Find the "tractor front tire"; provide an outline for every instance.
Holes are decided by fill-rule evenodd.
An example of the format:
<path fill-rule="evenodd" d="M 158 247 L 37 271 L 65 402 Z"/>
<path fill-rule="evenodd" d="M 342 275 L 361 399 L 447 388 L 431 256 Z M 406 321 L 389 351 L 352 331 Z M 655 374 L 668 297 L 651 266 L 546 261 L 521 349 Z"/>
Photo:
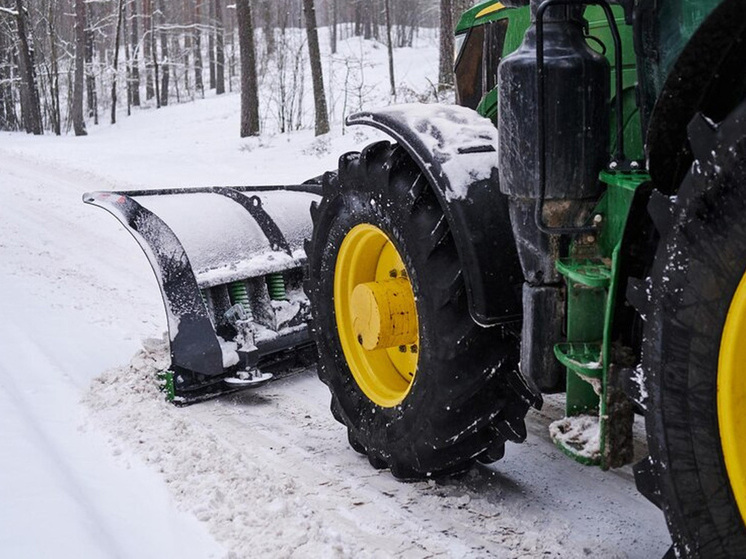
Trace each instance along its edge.
<path fill-rule="evenodd" d="M 646 312 L 642 362 L 647 384 L 646 419 L 650 455 L 647 479 L 654 487 L 647 490 L 662 507 L 672 536 L 676 557 L 737 558 L 746 555 L 746 320 L 746 103 L 717 126 L 698 115 L 690 126 L 690 140 L 695 156 L 695 163 L 669 206 L 652 215 L 662 233 L 650 279 L 650 307 Z"/>
<path fill-rule="evenodd" d="M 533 400 L 518 371 L 519 338 L 501 328 L 481 328 L 470 318 L 462 272 L 456 247 L 442 209 L 428 181 L 403 148 L 382 141 L 340 158 L 339 170 L 324 177 L 324 195 L 320 205 L 312 207 L 313 237 L 306 247 L 310 274 L 305 288 L 312 303 L 314 334 L 319 354 L 318 376 L 330 388 L 332 414 L 347 427 L 350 445 L 367 456 L 374 468 L 388 468 L 399 479 L 420 479 L 464 472 L 476 459 L 487 461 L 501 457 L 506 440 L 521 442 L 525 437 L 524 417 Z"/>

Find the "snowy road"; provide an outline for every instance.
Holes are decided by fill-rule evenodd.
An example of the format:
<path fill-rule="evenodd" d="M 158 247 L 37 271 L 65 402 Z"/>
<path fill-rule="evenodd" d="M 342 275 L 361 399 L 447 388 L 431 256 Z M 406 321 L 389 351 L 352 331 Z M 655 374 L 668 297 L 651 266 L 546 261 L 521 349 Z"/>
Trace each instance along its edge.
<path fill-rule="evenodd" d="M 137 125 L 135 117 L 113 135 L 107 127 L 83 147 L 73 138 L 32 139 L 19 134 L 0 135 L 0 483 L 0 555 L 10 557 L 220 557 L 231 551 L 238 557 L 660 557 L 670 544 L 661 513 L 636 493 L 629 467 L 608 473 L 574 464 L 548 441 L 547 424 L 561 413 L 555 400 L 529 418 L 529 441 L 509 447 L 504 461 L 474 470 L 459 481 L 399 484 L 386 472 L 376 471 L 346 444 L 344 429 L 330 417 L 328 391 L 309 370 L 242 395 L 178 410 L 162 402 L 150 381 L 163 349 L 152 341 L 131 367 L 125 366 L 145 338 L 159 337 L 166 326 L 159 295 L 148 265 L 133 240 L 105 213 L 80 203 L 83 191 L 146 185 L 147 168 L 119 162 L 118 141 L 131 150 L 142 143 L 142 166 L 154 165 L 146 156 L 154 131 Z M 258 182 L 269 182 L 275 162 L 289 157 L 298 163 L 278 180 L 299 180 L 333 166 L 337 155 L 350 147 L 351 137 L 335 138 L 325 158 L 304 154 L 311 137 L 301 132 L 287 144 L 247 153 L 238 143 L 217 146 L 211 163 L 228 185 L 244 182 L 248 166 Z M 185 176 L 184 160 L 201 158 L 205 147 L 190 146 L 187 132 L 175 156 L 161 155 L 153 180 Z M 190 176 L 190 183 L 211 183 L 208 167 Z"/>

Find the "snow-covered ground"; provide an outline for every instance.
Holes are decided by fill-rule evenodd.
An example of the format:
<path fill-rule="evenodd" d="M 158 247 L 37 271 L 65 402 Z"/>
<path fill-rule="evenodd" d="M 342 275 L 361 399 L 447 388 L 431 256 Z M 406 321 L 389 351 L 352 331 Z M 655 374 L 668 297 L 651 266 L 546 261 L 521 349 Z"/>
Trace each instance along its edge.
<path fill-rule="evenodd" d="M 328 392 L 311 369 L 253 391 L 182 409 L 166 405 L 155 390 L 151 377 L 164 358 L 162 336 L 167 324 L 154 277 L 138 246 L 110 215 L 80 202 L 83 191 L 188 185 L 295 183 L 335 167 L 338 155 L 381 137 L 366 129 L 342 133 L 338 122 L 330 136 L 319 141 L 308 131 L 249 139 L 237 138 L 239 99 L 235 94 L 157 110 L 140 111 L 112 126 L 89 127 L 90 136 L 81 138 L 0 133 L 0 556 L 5 557 L 500 557 L 658 557 L 670 544 L 660 512 L 636 493 L 629 468 L 606 473 L 571 462 L 548 441 L 547 425 L 562 413 L 556 399 L 529 418 L 529 441 L 509 447 L 505 460 L 449 482 L 397 483 L 388 472 L 376 471 L 347 445 L 344 429 L 330 417 Z M 414 90 L 427 87 L 426 76 L 436 74 L 435 45 L 397 52 L 397 75 Z M 369 83 L 385 83 L 385 49 L 374 49 L 369 57 Z"/>

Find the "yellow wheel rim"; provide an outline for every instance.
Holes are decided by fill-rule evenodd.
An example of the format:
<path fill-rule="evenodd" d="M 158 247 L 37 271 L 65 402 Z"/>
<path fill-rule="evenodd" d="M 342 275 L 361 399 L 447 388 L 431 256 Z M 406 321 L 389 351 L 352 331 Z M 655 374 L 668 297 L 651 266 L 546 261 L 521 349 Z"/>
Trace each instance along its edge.
<path fill-rule="evenodd" d="M 737 289 L 727 316 L 722 336 L 719 359 L 717 386 L 717 404 L 721 443 L 731 486 L 744 522 L 746 523 L 746 276 L 744 276 Z"/>
<path fill-rule="evenodd" d="M 334 287 L 334 307 L 338 333 L 345 358 L 355 380 L 365 395 L 376 404 L 383 407 L 393 407 L 401 403 L 408 394 L 416 373 L 419 354 L 419 336 L 416 304 L 407 269 L 398 251 L 389 238 L 381 229 L 369 224 L 359 224 L 351 229 L 342 242 L 335 266 Z"/>

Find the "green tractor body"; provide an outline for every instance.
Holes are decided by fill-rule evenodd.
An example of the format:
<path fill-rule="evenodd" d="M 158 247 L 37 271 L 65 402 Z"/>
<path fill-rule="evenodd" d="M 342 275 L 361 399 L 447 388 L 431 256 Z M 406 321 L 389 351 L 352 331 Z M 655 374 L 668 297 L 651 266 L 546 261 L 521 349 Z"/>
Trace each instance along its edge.
<path fill-rule="evenodd" d="M 723 313 L 712 324 L 710 363 L 691 363 L 702 355 L 669 333 L 692 302 L 676 299 L 677 308 L 662 307 L 659 298 L 672 297 L 665 285 L 674 274 L 685 284 L 701 282 L 691 263 L 671 257 L 673 230 L 690 228 L 698 220 L 686 212 L 707 212 L 700 198 L 719 194 L 721 183 L 743 181 L 742 164 L 729 163 L 735 176 L 720 178 L 723 151 L 742 158 L 746 69 L 744 61 L 744 4 L 736 1 L 685 1 L 673 2 L 622 2 L 613 8 L 615 25 L 611 25 L 600 6 L 585 7 L 582 33 L 588 47 L 603 54 L 611 67 L 606 117 L 610 134 L 605 165 L 590 164 L 597 173 L 600 194 L 582 222 L 547 225 L 548 190 L 557 176 L 547 171 L 522 196 L 536 206 L 531 226 L 566 246 L 530 240 L 531 251 L 545 250 L 562 282 L 537 280 L 524 288 L 521 366 L 542 390 L 565 389 L 567 417 L 550 427 L 555 443 L 568 455 L 583 463 L 615 468 L 631 460 L 633 407 L 646 413 L 651 456 L 636 465 L 637 486 L 666 512 L 677 556 L 742 556 L 744 547 L 744 451 L 727 438 L 746 439 L 728 416 L 740 413 L 723 405 L 735 385 L 723 382 L 723 355 L 728 352 Z M 550 146 L 539 153 L 541 167 L 554 165 L 553 139 L 562 135 L 553 103 L 583 120 L 590 103 L 573 101 L 561 85 L 544 86 L 528 105 L 538 112 L 533 124 L 523 103 L 519 128 L 511 128 L 510 115 L 515 89 L 527 83 L 525 78 L 510 84 L 511 59 L 528 47 L 547 56 L 553 45 L 536 46 L 537 20 L 542 14 L 552 25 L 573 19 L 568 11 L 584 3 L 550 2 L 511 9 L 493 1 L 479 4 L 464 14 L 457 28 L 456 98 L 496 122 L 500 136 L 500 189 L 512 196 L 510 204 L 519 205 L 509 183 L 516 178 L 511 167 L 522 166 L 527 153 L 516 154 L 515 134 L 525 134 L 524 145 L 533 140 Z M 705 453 L 721 466 L 693 476 L 700 485 L 730 486 L 734 493 L 712 507 L 704 503 L 715 495 L 701 489 L 695 497 L 682 496 L 695 482 L 667 469 L 677 470 L 672 458 L 688 452 Z M 710 292 L 725 307 L 746 264 L 727 254 L 731 285 L 724 293 Z M 565 385 L 547 377 L 549 349 L 566 370 Z M 533 237 L 523 220 L 513 220 L 515 238 Z M 717 519 L 697 527 L 693 504 Z M 698 433 L 705 430 L 718 441 L 698 448 Z M 676 398 L 669 395 L 676 385 L 699 393 Z M 707 379 L 708 391 L 685 379 L 686 374 Z M 700 541 L 706 531 L 722 539 L 709 547 Z M 579 207 L 582 202 L 570 191 L 561 201 Z M 521 258 L 526 279 L 533 271 L 529 257 Z M 681 354 L 666 354 L 659 345 L 665 340 Z M 667 260 L 669 268 L 656 276 L 657 259 Z M 588 165 L 587 154 L 578 154 L 572 165 Z M 699 218 L 708 225 L 720 222 L 720 215 Z M 667 426 L 670 421 L 691 422 L 684 428 Z M 711 166 L 707 179 L 697 178 L 705 165 Z M 690 410 L 668 411 L 672 401 Z M 683 204 L 677 198 L 681 187 L 689 197 Z M 550 305 L 537 302 L 552 290 Z M 532 182 L 532 175 L 523 173 L 517 181 Z M 562 325 L 547 322 L 562 314 Z M 618 32 L 619 57 L 612 34 Z M 744 370 L 736 374 L 743 388 Z M 500 56 L 487 50 L 497 44 Z M 589 424 L 599 427 L 587 436 Z M 515 37 L 527 36 L 519 46 Z M 674 259 L 681 267 L 671 270 Z"/>

